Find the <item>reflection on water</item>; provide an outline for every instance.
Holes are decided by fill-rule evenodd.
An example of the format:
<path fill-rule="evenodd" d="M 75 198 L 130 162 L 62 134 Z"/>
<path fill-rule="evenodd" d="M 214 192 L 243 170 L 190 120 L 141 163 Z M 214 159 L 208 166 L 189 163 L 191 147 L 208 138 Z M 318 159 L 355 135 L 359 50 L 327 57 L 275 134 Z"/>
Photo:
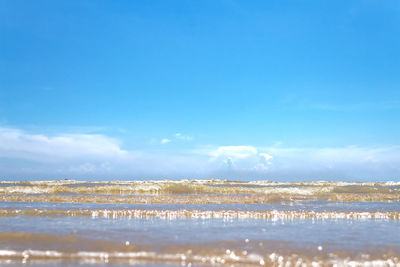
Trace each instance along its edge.
<path fill-rule="evenodd" d="M 68 181 L 38 182 L 0 182 L 0 246 L 0 265 L 18 266 L 22 263 L 43 266 L 99 265 L 124 266 L 128 264 L 139 266 L 258 266 L 267 265 L 286 266 L 319 265 L 326 266 L 341 265 L 400 266 L 400 201 L 395 201 L 399 196 L 400 183 L 337 183 L 323 182 L 301 183 L 249 182 L 234 182 L 215 180 L 199 181 L 104 182 L 100 183 Z M 336 198 L 346 200 L 339 202 Z"/>

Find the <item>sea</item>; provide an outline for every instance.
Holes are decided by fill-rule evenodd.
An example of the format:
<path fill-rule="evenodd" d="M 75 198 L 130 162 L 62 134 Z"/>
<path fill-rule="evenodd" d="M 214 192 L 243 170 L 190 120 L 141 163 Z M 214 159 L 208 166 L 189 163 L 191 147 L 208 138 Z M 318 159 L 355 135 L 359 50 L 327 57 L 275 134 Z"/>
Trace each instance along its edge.
<path fill-rule="evenodd" d="M 0 266 L 128 266 L 331 266 L 400 266 L 400 182 L 330 182 L 324 181 L 304 182 L 242 181 L 218 180 L 186 180 L 121 181 L 92 182 L 68 180 L 46 181 L 0 181 Z"/>

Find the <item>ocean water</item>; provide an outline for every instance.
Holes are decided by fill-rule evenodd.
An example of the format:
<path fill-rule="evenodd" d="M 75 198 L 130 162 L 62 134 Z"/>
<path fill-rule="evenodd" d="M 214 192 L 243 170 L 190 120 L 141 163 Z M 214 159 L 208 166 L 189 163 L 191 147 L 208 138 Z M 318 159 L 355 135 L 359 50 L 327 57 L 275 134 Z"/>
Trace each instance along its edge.
<path fill-rule="evenodd" d="M 400 182 L 378 183 L 311 182 L 307 183 L 281 183 L 264 181 L 252 182 L 240 182 L 216 180 L 79 182 L 64 179 L 63 181 L 13 182 L 0 182 L 0 265 L 11 266 L 29 265 L 40 266 L 124 266 L 128 265 L 141 266 L 400 266 Z"/>

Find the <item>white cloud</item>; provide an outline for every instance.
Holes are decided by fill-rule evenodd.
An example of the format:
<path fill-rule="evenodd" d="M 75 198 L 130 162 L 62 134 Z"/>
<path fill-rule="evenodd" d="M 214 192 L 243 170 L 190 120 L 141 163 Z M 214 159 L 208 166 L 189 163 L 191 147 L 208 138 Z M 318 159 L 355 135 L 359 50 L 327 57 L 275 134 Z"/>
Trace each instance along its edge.
<path fill-rule="evenodd" d="M 173 137 L 178 140 L 188 141 L 192 141 L 193 139 L 193 137 L 181 134 L 182 133 L 176 133 Z M 172 140 L 168 138 L 165 138 L 161 139 L 160 143 L 162 144 L 166 144 L 172 142 Z"/>
<path fill-rule="evenodd" d="M 275 147 L 261 148 L 273 157 L 273 163 L 270 167 L 269 172 L 280 177 L 300 177 L 307 178 L 307 176 L 315 179 L 315 177 L 334 179 L 361 179 L 367 177 L 371 180 L 384 178 L 389 179 L 400 178 L 400 146 L 363 147 L 357 146 L 345 146 L 347 147 L 301 148 Z"/>
<path fill-rule="evenodd" d="M 119 164 L 125 165 L 129 162 L 133 162 L 139 157 L 140 153 L 133 151 L 128 151 L 121 148 L 119 140 L 98 134 L 60 134 L 52 136 L 41 134 L 33 134 L 17 129 L 0 127 L 0 174 L 6 176 L 22 178 L 36 177 L 41 178 L 45 177 L 52 178 L 66 177 L 68 178 L 81 177 L 89 173 L 93 173 L 93 175 L 105 175 L 107 171 L 115 171 Z"/>
<path fill-rule="evenodd" d="M 75 159 L 92 157 L 101 158 L 117 158 L 126 156 L 128 152 L 121 149 L 117 140 L 102 135 L 92 134 L 64 134 L 53 136 L 48 136 L 41 134 L 30 134 L 17 129 L 9 128 L 0 128 L 0 157 L 4 157 L 11 158 L 16 157 L 36 161 L 54 161 L 68 159 Z"/>
<path fill-rule="evenodd" d="M 176 133 L 175 136 L 176 139 L 187 141 L 192 141 L 193 139 L 193 137 L 192 136 L 184 135 L 180 133 Z"/>
<path fill-rule="evenodd" d="M 259 147 L 247 145 L 239 146 L 204 146 L 186 150 L 181 149 L 153 150 L 151 144 L 148 149 L 136 150 L 127 150 L 122 148 L 118 140 L 104 135 L 96 134 L 60 134 L 56 135 L 34 134 L 17 129 L 0 127 L 0 174 L 4 180 L 9 177 L 37 179 L 48 178 L 52 179 L 63 178 L 123 179 L 146 178 L 213 178 L 248 179 L 253 178 L 291 180 L 299 179 L 303 180 L 320 179 L 353 180 L 396 180 L 400 178 L 400 146 L 363 147 L 357 146 L 316 148 L 304 147 L 284 147 L 280 145 L 268 147 Z"/>
<path fill-rule="evenodd" d="M 0 174 L 3 179 L 15 177 L 17 179 L 40 179 L 79 178 L 86 179 L 90 177 L 94 179 L 161 178 L 187 177 L 192 176 L 199 178 L 200 172 L 206 169 L 207 158 L 204 160 L 195 155 L 189 155 L 181 152 L 141 150 L 124 150 L 118 140 L 104 135 L 96 134 L 58 134 L 53 136 L 42 134 L 34 134 L 18 129 L 0 127 Z"/>
<path fill-rule="evenodd" d="M 256 148 L 252 146 L 220 146 L 215 150 L 210 152 L 210 156 L 215 157 L 223 157 L 242 158 L 246 158 L 250 156 L 252 156 L 258 153 Z"/>
<path fill-rule="evenodd" d="M 400 162 L 400 146 L 373 147 L 348 146 L 346 147 L 304 148 L 287 148 L 277 147 L 263 148 L 271 154 L 275 155 L 274 159 L 281 161 L 289 161 L 293 164 L 297 164 L 301 165 L 307 162 L 317 163 L 320 165 L 337 165 L 350 164 L 354 165 L 367 164 L 373 165 L 375 164 Z"/>
<path fill-rule="evenodd" d="M 221 146 L 209 152 L 209 156 L 211 157 L 211 161 L 224 162 L 230 169 L 253 170 L 260 170 L 258 169 L 266 170 L 271 163 L 272 156 L 266 153 L 260 153 L 256 147 L 252 146 Z"/>
<path fill-rule="evenodd" d="M 260 156 L 264 157 L 265 160 L 268 161 L 272 159 L 273 157 L 270 155 L 266 153 L 259 153 Z"/>
<path fill-rule="evenodd" d="M 166 144 L 170 142 L 171 142 L 171 140 L 166 138 L 164 138 L 161 140 L 161 144 Z"/>
<path fill-rule="evenodd" d="M 274 179 L 298 179 L 305 180 L 320 179 L 353 180 L 400 179 L 400 146 L 370 147 L 349 146 L 343 147 L 328 147 L 322 148 L 300 147 L 283 147 L 279 146 L 269 147 L 241 146 L 221 146 L 219 147 L 210 147 L 196 151 L 201 154 L 206 153 L 210 159 L 210 163 L 214 164 L 214 169 L 218 169 L 217 173 L 223 177 L 249 179 L 253 178 Z"/>

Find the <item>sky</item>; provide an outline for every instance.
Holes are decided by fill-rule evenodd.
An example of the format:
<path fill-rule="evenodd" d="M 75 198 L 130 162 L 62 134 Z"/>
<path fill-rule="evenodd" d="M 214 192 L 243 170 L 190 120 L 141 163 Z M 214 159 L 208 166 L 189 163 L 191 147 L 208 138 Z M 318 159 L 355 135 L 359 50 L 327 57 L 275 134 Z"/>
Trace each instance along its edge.
<path fill-rule="evenodd" d="M 0 180 L 64 179 L 98 180 L 210 178 L 244 180 L 304 181 L 309 180 L 400 181 L 400 0 L 324 1 L 319 0 L 263 1 L 214 0 L 194 1 L 91 1 L 79 0 L 42 1 L 0 0 Z"/>

